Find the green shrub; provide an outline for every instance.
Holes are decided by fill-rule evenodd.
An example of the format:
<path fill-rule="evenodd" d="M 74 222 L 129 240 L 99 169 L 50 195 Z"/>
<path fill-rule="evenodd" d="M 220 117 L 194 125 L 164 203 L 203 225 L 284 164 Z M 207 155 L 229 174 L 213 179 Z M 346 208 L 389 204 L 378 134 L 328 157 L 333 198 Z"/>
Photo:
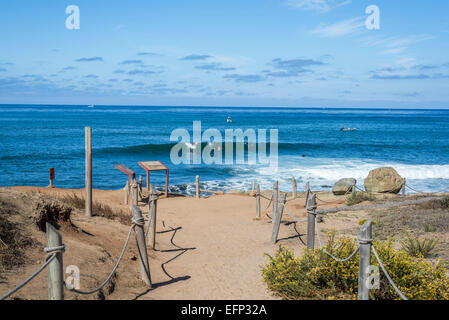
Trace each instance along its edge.
<path fill-rule="evenodd" d="M 269 256 L 269 263 L 263 267 L 263 278 L 270 289 L 286 299 L 332 299 L 336 297 L 343 299 L 356 299 L 358 287 L 358 253 L 352 258 L 345 262 L 338 262 L 331 258 L 320 250 L 306 250 L 303 256 L 298 258 L 287 248 L 280 246 L 273 257 Z M 401 291 L 410 299 L 415 300 L 449 299 L 449 282 L 444 265 L 438 262 L 434 263 L 426 261 L 423 257 L 417 258 L 411 256 L 406 252 L 393 249 L 390 241 L 385 242 L 374 242 L 380 258 L 393 280 Z M 326 245 L 327 250 L 338 258 L 345 258 L 351 254 L 358 244 L 353 240 L 346 238 L 335 240 L 334 234 L 330 234 L 330 238 Z M 380 269 L 380 290 L 370 290 L 370 299 L 387 300 L 400 299 Z M 380 266 L 372 253 L 371 263 L 376 266 Z"/>
<path fill-rule="evenodd" d="M 410 256 L 417 257 L 431 258 L 436 256 L 435 250 L 439 240 L 434 239 L 430 239 L 426 238 L 421 241 L 418 239 L 413 237 L 406 233 L 406 238 L 401 241 L 402 249 L 407 252 Z"/>
<path fill-rule="evenodd" d="M 374 200 L 373 196 L 367 193 L 363 192 L 357 192 L 355 193 L 350 195 L 346 197 L 346 203 L 348 206 L 352 206 L 360 203 L 366 201 L 372 201 Z"/>

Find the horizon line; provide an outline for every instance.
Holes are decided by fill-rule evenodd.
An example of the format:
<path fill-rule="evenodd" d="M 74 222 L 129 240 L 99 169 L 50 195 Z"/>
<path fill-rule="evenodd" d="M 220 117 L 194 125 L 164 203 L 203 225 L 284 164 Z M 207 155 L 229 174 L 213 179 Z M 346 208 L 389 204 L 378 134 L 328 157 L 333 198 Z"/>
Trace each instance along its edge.
<path fill-rule="evenodd" d="M 442 110 L 449 110 L 449 106 L 440 108 L 436 107 L 429 108 L 421 107 L 349 107 L 331 107 L 333 106 L 325 107 L 320 106 L 312 107 L 290 106 L 236 106 L 238 105 L 230 106 L 208 105 L 203 106 L 199 105 L 155 105 L 133 104 L 128 105 L 124 104 L 93 104 L 96 107 L 149 107 L 172 108 L 239 108 L 246 109 L 244 108 L 259 109 L 294 109 L 315 110 L 320 109 L 324 110 L 329 109 L 352 110 L 419 110 L 423 111 Z M 46 103 L 42 104 L 36 103 L 0 103 L 0 107 L 7 106 L 50 106 L 48 107 L 57 106 L 68 106 L 88 106 L 92 104 L 51 104 Z"/>

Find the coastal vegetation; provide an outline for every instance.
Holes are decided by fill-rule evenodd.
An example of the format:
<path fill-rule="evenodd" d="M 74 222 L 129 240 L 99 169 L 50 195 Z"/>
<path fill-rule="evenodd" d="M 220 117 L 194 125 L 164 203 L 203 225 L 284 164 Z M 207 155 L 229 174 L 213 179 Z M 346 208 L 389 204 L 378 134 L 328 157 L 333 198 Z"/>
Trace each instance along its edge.
<path fill-rule="evenodd" d="M 306 250 L 301 257 L 296 257 L 292 251 L 286 247 L 280 246 L 273 256 L 267 255 L 269 260 L 262 270 L 264 280 L 272 291 L 285 299 L 357 299 L 358 279 L 358 253 L 346 262 L 338 262 L 331 258 L 321 250 Z M 427 260 L 421 255 L 414 257 L 405 251 L 394 249 L 391 241 L 374 241 L 380 258 L 395 283 L 408 299 L 419 300 L 449 300 L 449 280 L 444 263 L 438 260 L 434 261 Z M 340 259 L 345 258 L 356 248 L 357 242 L 350 238 L 344 237 L 336 239 L 334 233 L 330 233 L 325 249 L 335 256 Z M 370 289 L 370 299 L 379 300 L 395 300 L 400 298 L 390 284 L 384 274 L 380 271 L 379 289 Z M 373 254 L 370 261 L 375 267 L 379 265 Z"/>
<path fill-rule="evenodd" d="M 438 244 L 438 240 L 436 239 L 426 238 L 422 240 L 414 237 L 407 233 L 405 239 L 401 241 L 402 249 L 407 252 L 410 256 L 417 257 L 431 258 L 437 256 L 435 249 Z"/>
<path fill-rule="evenodd" d="M 131 223 L 131 217 L 121 210 L 113 210 L 109 205 L 96 201 L 92 202 L 92 211 L 94 215 L 100 216 L 111 220 L 115 220 L 123 224 L 128 225 Z M 85 198 L 74 193 L 70 194 L 67 194 L 60 198 L 62 201 L 69 206 L 81 210 L 85 210 Z"/>
<path fill-rule="evenodd" d="M 346 197 L 346 203 L 348 206 L 352 206 L 363 202 L 366 201 L 373 201 L 374 199 L 375 198 L 371 195 L 365 192 L 357 192 L 355 193 L 350 195 Z"/>

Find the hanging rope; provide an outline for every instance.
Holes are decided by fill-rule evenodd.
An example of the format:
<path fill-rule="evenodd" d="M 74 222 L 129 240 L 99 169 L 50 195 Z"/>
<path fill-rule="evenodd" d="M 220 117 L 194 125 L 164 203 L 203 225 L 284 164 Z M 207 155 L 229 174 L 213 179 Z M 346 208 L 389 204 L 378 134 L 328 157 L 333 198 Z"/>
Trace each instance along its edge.
<path fill-rule="evenodd" d="M 307 220 L 307 218 L 305 219 L 300 220 L 296 219 L 292 214 L 291 215 L 287 207 L 285 205 L 284 207 L 284 212 L 293 220 L 294 220 L 295 223 L 299 223 L 306 222 Z"/>
<path fill-rule="evenodd" d="M 379 257 L 375 247 L 376 246 L 372 245 L 372 249 L 375 256 L 380 266 L 388 280 L 392 286 L 395 290 L 398 295 L 404 300 L 408 300 L 408 298 L 400 291 L 391 278 L 384 266 Z"/>
<path fill-rule="evenodd" d="M 360 247 L 361 246 L 357 246 L 357 247 L 348 257 L 344 259 L 340 259 L 336 257 L 327 251 L 322 245 L 321 239 L 320 236 L 320 231 L 318 226 L 317 219 L 315 219 L 315 229 L 320 248 L 323 252 L 338 262 L 345 262 L 351 259 L 358 251 Z"/>
<path fill-rule="evenodd" d="M 335 201 L 326 201 L 321 199 L 317 196 L 316 195 L 316 199 L 322 202 L 327 203 L 332 203 Z"/>
<path fill-rule="evenodd" d="M 411 190 L 417 193 L 425 194 L 429 194 L 442 193 L 445 191 L 449 191 L 449 188 L 445 188 L 434 192 L 428 192 L 420 191 L 416 189 L 411 187 L 407 184 L 406 183 L 406 187 L 407 187 Z"/>
<path fill-rule="evenodd" d="M 66 246 L 63 245 L 56 247 L 48 247 L 44 248 L 44 250 L 47 254 L 45 258 L 46 262 L 36 271 L 20 284 L 12 290 L 0 298 L 0 300 L 3 300 L 7 298 L 13 294 L 18 291 L 26 285 L 45 269 L 56 257 L 57 253 L 63 252 L 65 251 L 65 247 Z"/>
<path fill-rule="evenodd" d="M 124 255 L 126 249 L 128 245 L 131 233 L 134 229 L 136 225 L 140 226 L 144 224 L 144 220 L 143 218 L 136 221 L 133 217 L 133 221 L 131 226 L 130 226 L 128 234 L 123 247 L 120 255 L 113 269 L 104 282 L 98 287 L 90 291 L 84 291 L 78 290 L 74 288 L 68 288 L 66 284 L 66 288 L 70 291 L 77 292 L 75 293 L 86 295 L 92 294 L 102 289 L 110 280 L 115 273 L 118 268 L 121 261 Z"/>

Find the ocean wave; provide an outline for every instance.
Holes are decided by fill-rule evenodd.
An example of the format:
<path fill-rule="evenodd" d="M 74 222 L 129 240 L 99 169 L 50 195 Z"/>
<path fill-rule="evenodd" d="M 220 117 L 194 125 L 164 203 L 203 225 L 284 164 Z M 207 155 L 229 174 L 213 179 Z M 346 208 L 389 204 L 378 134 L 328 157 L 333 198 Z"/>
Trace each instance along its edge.
<path fill-rule="evenodd" d="M 303 142 L 295 143 L 283 142 L 277 144 L 279 153 L 282 153 L 286 151 L 302 151 L 300 152 L 327 150 L 328 152 L 334 150 L 342 150 L 342 151 L 350 149 L 356 150 L 365 149 L 365 150 L 372 149 L 405 149 L 409 150 L 414 145 L 401 145 L 381 143 L 347 143 L 343 144 L 339 141 L 334 142 L 324 141 L 326 142 L 307 143 Z M 154 153 L 169 153 L 170 151 L 178 142 L 155 144 L 154 143 L 117 147 L 110 147 L 98 149 L 96 151 L 107 154 L 108 153 L 114 154 L 121 153 L 125 154 L 130 153 L 136 154 L 149 152 Z M 220 146 L 225 149 L 226 142 L 201 142 L 201 150 L 208 145 L 212 145 Z M 199 144 L 191 143 L 184 143 L 191 151 L 197 148 Z M 254 147 L 257 143 L 244 141 L 246 151 L 248 151 L 248 147 Z M 266 146 L 266 150 L 269 151 L 271 146 L 270 142 L 267 142 Z M 439 148 L 449 148 L 449 144 L 447 145 L 439 146 Z M 234 151 L 236 146 L 237 142 L 233 141 L 233 145 Z"/>

